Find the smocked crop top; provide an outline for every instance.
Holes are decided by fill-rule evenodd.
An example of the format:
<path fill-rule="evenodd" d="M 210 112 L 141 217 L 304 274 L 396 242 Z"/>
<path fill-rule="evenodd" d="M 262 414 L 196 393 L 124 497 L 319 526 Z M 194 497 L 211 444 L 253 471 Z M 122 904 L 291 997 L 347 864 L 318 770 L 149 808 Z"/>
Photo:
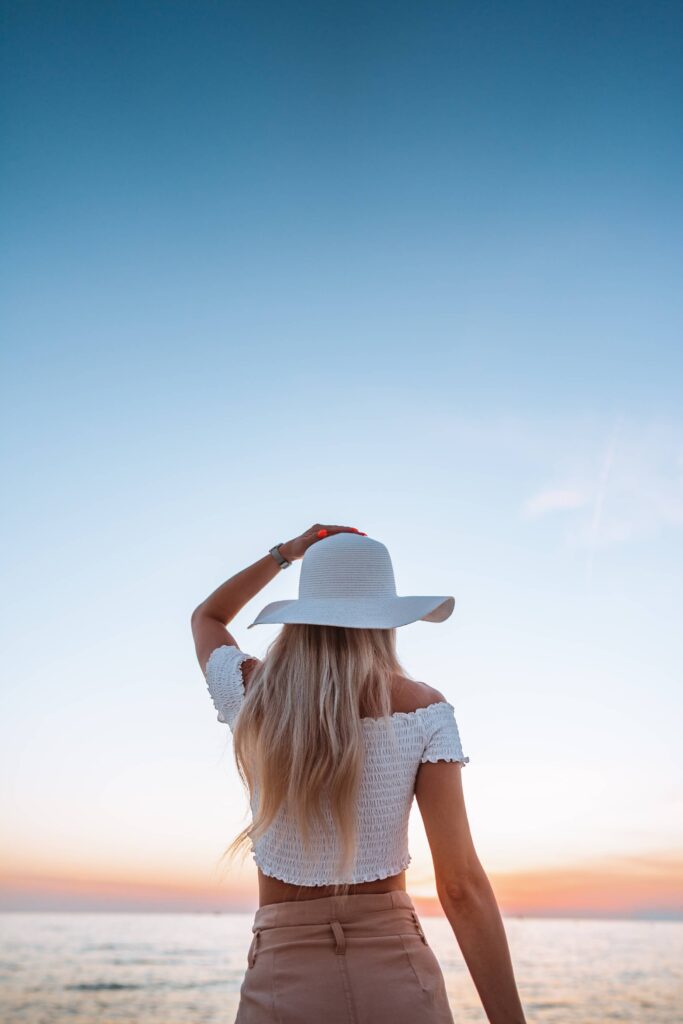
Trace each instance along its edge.
<path fill-rule="evenodd" d="M 365 882 L 392 876 L 407 868 L 411 860 L 408 844 L 408 824 L 417 772 L 421 763 L 443 760 L 466 764 L 470 759 L 463 755 L 453 704 L 441 701 L 411 712 L 396 712 L 391 717 L 395 726 L 397 744 L 395 750 L 379 719 L 362 718 L 366 741 L 366 757 L 358 799 L 358 845 L 354 867 L 348 877 L 340 878 L 335 870 L 340 850 L 329 840 L 334 833 L 331 814 L 326 815 L 331 833 L 313 832 L 311 852 L 306 854 L 296 830 L 281 808 L 267 832 L 252 844 L 252 858 L 263 873 L 289 883 L 310 886 Z M 253 657 L 234 646 L 220 646 L 211 653 L 206 666 L 206 683 L 220 722 L 228 725 L 232 731 L 245 694 L 241 663 Z M 258 797 L 252 796 L 252 813 L 256 810 Z"/>

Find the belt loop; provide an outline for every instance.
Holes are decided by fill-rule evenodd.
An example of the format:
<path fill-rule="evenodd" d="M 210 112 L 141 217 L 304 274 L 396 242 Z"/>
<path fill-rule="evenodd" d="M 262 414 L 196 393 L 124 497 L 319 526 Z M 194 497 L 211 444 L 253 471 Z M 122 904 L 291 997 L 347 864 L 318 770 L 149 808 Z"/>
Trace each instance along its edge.
<path fill-rule="evenodd" d="M 411 914 L 418 932 L 424 944 L 427 945 L 427 940 L 417 915 L 416 911 L 411 910 Z"/>
<path fill-rule="evenodd" d="M 260 929 L 256 929 L 248 953 L 248 964 L 249 968 L 253 968 L 254 964 L 255 964 L 258 942 L 260 935 Z"/>
<path fill-rule="evenodd" d="M 330 924 L 336 940 L 336 944 L 335 953 L 340 954 L 345 954 L 346 950 L 346 941 L 343 929 L 339 921 L 334 919 Z"/>

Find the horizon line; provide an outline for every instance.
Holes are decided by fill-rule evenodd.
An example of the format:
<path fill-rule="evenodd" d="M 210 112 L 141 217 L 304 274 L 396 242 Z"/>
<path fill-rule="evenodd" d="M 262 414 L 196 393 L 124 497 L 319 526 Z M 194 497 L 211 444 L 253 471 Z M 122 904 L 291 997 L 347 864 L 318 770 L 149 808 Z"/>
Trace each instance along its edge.
<path fill-rule="evenodd" d="M 113 907 L 88 909 L 60 907 L 0 907 L 0 914 L 109 914 L 148 915 L 181 915 L 194 916 L 199 915 L 216 916 L 241 914 L 252 916 L 254 912 L 243 908 L 207 909 L 150 908 L 120 909 Z M 662 912 L 620 913 L 607 914 L 603 912 L 565 913 L 554 910 L 547 913 L 522 913 L 501 911 L 502 920 L 559 921 L 609 921 L 663 923 L 683 923 L 683 912 L 676 911 L 668 914 Z M 424 902 L 416 898 L 412 898 L 416 908 L 423 917 L 447 916 L 441 907 L 425 908 L 418 908 L 418 904 Z"/>

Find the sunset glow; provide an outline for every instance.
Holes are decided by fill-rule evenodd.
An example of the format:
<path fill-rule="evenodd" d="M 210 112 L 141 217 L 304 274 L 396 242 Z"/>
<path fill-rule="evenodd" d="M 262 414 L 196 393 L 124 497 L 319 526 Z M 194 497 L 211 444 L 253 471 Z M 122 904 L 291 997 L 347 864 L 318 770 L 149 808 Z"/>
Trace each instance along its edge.
<path fill-rule="evenodd" d="M 611 16 L 566 5 L 550 11 L 444 5 L 434 20 L 422 5 L 338 11 L 339 24 L 291 15 L 286 5 L 42 5 L 14 4 L 7 17 L 10 94 L 5 127 L 2 418 L 2 678 L 0 721 L 0 908 L 227 909 L 256 906 L 255 866 L 220 863 L 221 854 L 248 820 L 228 728 L 217 721 L 193 647 L 189 615 L 220 583 L 317 522 L 351 525 L 388 545 L 400 595 L 454 595 L 455 611 L 444 624 L 418 622 L 398 629 L 398 652 L 407 673 L 437 688 L 453 704 L 468 765 L 461 773 L 473 839 L 505 914 L 682 917 L 683 485 L 680 127 L 681 64 L 668 12 L 630 9 L 615 37 Z M 265 603 L 297 596 L 299 566 L 283 571 L 229 623 L 240 648 L 262 658 L 278 627 L 246 628 Z M 422 908 L 436 909 L 431 857 L 421 818 L 413 808 L 408 888 Z"/>

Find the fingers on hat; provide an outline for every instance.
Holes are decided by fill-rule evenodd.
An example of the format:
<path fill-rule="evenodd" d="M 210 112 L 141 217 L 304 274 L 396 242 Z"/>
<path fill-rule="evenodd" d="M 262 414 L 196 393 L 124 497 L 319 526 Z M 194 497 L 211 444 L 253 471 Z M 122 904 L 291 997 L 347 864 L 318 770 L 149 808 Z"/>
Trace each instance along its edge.
<path fill-rule="evenodd" d="M 327 528 L 322 528 L 317 531 L 316 536 L 321 539 L 324 537 L 334 533 L 347 532 L 351 532 L 359 535 L 368 536 L 364 532 L 359 530 L 358 528 L 338 525 L 333 525 Z"/>

